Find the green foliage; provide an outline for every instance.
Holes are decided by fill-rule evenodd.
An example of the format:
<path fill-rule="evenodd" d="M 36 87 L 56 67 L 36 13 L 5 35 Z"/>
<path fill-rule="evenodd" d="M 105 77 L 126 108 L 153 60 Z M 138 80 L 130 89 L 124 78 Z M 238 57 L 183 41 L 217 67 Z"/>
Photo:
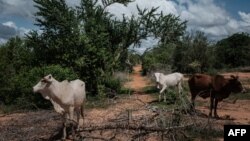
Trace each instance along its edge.
<path fill-rule="evenodd" d="M 186 72 L 190 73 L 199 72 L 203 72 L 207 71 L 212 68 L 213 62 L 213 47 L 210 46 L 208 42 L 207 38 L 204 33 L 198 31 L 193 34 L 187 34 L 183 36 L 181 42 L 177 45 L 176 49 L 173 54 L 173 60 L 172 69 L 175 71 Z"/>
<path fill-rule="evenodd" d="M 105 79 L 104 80 L 103 85 L 104 83 L 105 87 L 115 91 L 118 93 L 122 86 L 121 81 L 120 80 L 113 77 L 108 77 Z"/>
<path fill-rule="evenodd" d="M 35 31 L 31 32 L 28 36 L 28 46 L 32 49 L 36 56 L 37 65 L 42 64 L 40 65 L 46 64 L 44 65 L 51 64 L 60 64 L 63 66 L 74 66 L 74 63 L 78 56 L 78 52 L 80 51 L 79 42 L 79 36 L 80 32 L 79 27 L 79 22 L 76 15 L 75 10 L 68 7 L 64 0 L 34 0 L 35 4 L 35 7 L 37 7 L 38 11 L 35 16 L 36 16 L 36 24 L 44 32 L 40 35 Z"/>
<path fill-rule="evenodd" d="M 159 46 L 152 49 L 153 50 L 147 51 L 145 52 L 142 57 L 143 59 L 142 58 L 143 73 L 144 75 L 148 73 L 148 72 L 157 71 L 167 72 L 171 72 L 171 66 L 174 60 L 173 59 L 173 54 L 176 48 L 176 46 L 175 44 L 171 44 L 163 45 L 163 44 Z"/>
<path fill-rule="evenodd" d="M 207 72 L 212 74 L 216 73 L 216 69 L 241 67 L 245 67 L 250 65 L 249 61 L 250 57 L 249 58 L 250 50 L 250 38 L 248 34 L 244 33 L 238 33 L 231 36 L 220 41 L 218 41 L 216 45 L 210 44 L 209 43 L 204 33 L 198 31 L 193 34 L 188 34 L 184 35 L 180 41 L 174 43 L 175 48 L 171 49 L 171 46 L 166 46 L 160 45 L 147 52 L 144 53 L 143 58 L 143 65 L 144 73 L 148 71 L 156 70 L 158 71 L 163 69 L 167 70 L 168 66 L 171 66 L 172 71 L 177 71 L 190 73 L 201 72 Z M 166 47 L 167 49 L 163 49 Z"/>
<path fill-rule="evenodd" d="M 215 49 L 213 45 L 210 45 L 204 33 L 198 31 L 193 34 L 185 34 L 181 39 L 181 40 L 176 41 L 171 44 L 167 44 L 165 45 L 161 44 L 157 47 L 156 47 L 149 51 L 146 51 L 143 55 L 143 65 L 144 73 L 152 71 L 157 71 L 168 72 L 175 71 L 191 73 L 198 72 L 215 71 L 213 70 L 215 59 Z"/>
<path fill-rule="evenodd" d="M 5 98 L 5 104 L 10 105 L 17 105 L 17 107 L 21 109 L 28 108 L 47 108 L 52 104 L 46 100 L 44 100 L 40 94 L 34 94 L 32 91 L 32 87 L 43 77 L 48 74 L 52 74 L 54 78 L 55 78 L 60 81 L 67 79 L 68 80 L 72 80 L 78 78 L 77 76 L 71 69 L 67 68 L 62 68 L 61 66 L 57 65 L 50 65 L 52 66 L 42 67 L 36 67 L 29 70 L 24 70 L 13 76 L 9 78 L 9 79 L 13 80 L 7 85 L 14 86 L 6 91 L 4 96 Z"/>
<path fill-rule="evenodd" d="M 17 37 L 12 39 L 0 48 L 0 99 L 5 104 L 16 104 L 23 108 L 48 107 L 49 103 L 41 98 L 40 94 L 32 94 L 31 89 L 43 75 L 52 74 L 57 80 L 72 79 L 79 78 L 86 82 L 87 90 L 91 95 L 102 95 L 109 88 L 117 92 L 121 91 L 121 82 L 113 77 L 114 72 L 123 70 L 128 67 L 126 62 L 130 62 L 132 65 L 140 63 L 140 55 L 129 52 L 128 48 L 132 45 L 140 45 L 141 39 L 145 39 L 150 36 L 160 37 L 165 38 L 161 40 L 163 46 L 167 46 L 165 42 L 176 42 L 184 31 L 185 27 L 185 22 L 181 22 L 179 18 L 172 15 L 165 15 L 156 13 L 157 8 L 147 9 L 140 9 L 138 6 L 139 15 L 128 18 L 124 17 L 120 21 L 104 9 L 116 1 L 126 5 L 131 0 L 102 0 L 104 6 L 97 5 L 97 0 L 81 0 L 81 4 L 77 7 L 69 7 L 64 0 L 34 0 L 37 11 L 35 15 L 36 21 L 35 25 L 39 27 L 42 32 L 36 31 L 32 31 L 28 33 L 26 38 L 22 39 Z"/>
<path fill-rule="evenodd" d="M 249 34 L 245 33 L 237 33 L 227 38 L 223 39 L 216 44 L 216 58 L 217 62 L 215 62 L 217 68 L 221 68 L 225 67 L 232 68 L 236 67 L 249 66 L 250 64 L 249 59 L 250 61 L 250 55 L 249 57 L 250 51 L 250 38 Z"/>
<path fill-rule="evenodd" d="M 75 8 L 70 8 L 66 5 L 65 0 L 57 0 L 51 1 L 39 0 L 35 0 L 36 6 L 39 10 L 36 14 L 36 19 L 37 25 L 44 31 L 40 36 L 37 32 L 33 32 L 28 35 L 28 46 L 33 49 L 35 54 L 37 57 L 37 64 L 47 65 L 54 64 L 59 64 L 64 67 L 71 66 L 73 69 L 80 77 L 82 79 L 88 83 L 87 88 L 93 95 L 98 94 L 98 85 L 102 85 L 106 76 L 111 76 L 116 70 L 123 70 L 128 67 L 129 67 L 131 71 L 131 66 L 127 66 L 126 60 L 127 61 L 130 54 L 128 49 L 131 44 L 140 44 L 140 40 L 146 38 L 154 33 L 156 37 L 162 37 L 167 32 L 171 33 L 171 40 L 177 39 L 181 34 L 182 30 L 185 26 L 184 23 L 179 23 L 180 19 L 172 15 L 164 16 L 162 13 L 160 16 L 155 13 L 157 8 L 153 8 L 149 10 L 141 10 L 138 6 L 139 13 L 139 17 L 124 18 L 121 20 L 116 19 L 104 9 L 109 5 L 115 2 L 121 2 L 125 4 L 130 0 L 112 1 L 103 0 L 104 7 L 97 5 L 97 0 L 82 0 L 79 7 Z M 177 26 L 181 28 L 180 32 L 178 27 L 174 28 Z M 154 25 L 158 23 L 159 27 Z M 161 32 L 161 28 L 165 30 Z"/>
<path fill-rule="evenodd" d="M 0 91 L 0 102 L 6 103 L 10 103 L 13 101 L 10 97 L 14 98 L 20 94 L 17 89 L 15 84 L 16 80 L 15 77 L 21 73 L 21 72 L 26 71 L 29 67 L 33 65 L 33 59 L 34 57 L 31 52 L 26 46 L 25 42 L 16 36 L 15 38 L 11 38 L 7 43 L 0 47 L 0 84 L 1 82 Z"/>

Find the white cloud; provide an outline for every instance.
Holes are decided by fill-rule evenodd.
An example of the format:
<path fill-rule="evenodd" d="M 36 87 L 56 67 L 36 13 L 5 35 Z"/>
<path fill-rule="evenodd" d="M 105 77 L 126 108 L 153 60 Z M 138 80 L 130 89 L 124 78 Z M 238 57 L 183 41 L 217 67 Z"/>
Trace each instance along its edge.
<path fill-rule="evenodd" d="M 16 36 L 24 37 L 24 35 L 28 33 L 31 30 L 23 27 L 17 27 L 15 23 L 12 21 L 7 21 L 9 22 L 0 23 L 0 43 L 4 43 L 10 38 Z"/>
<path fill-rule="evenodd" d="M 12 28 L 17 29 L 17 27 L 15 23 L 11 21 L 7 21 L 9 22 L 2 23 L 2 25 Z"/>
<path fill-rule="evenodd" d="M 182 2 L 180 4 L 182 8 L 179 10 L 181 18 L 184 20 L 188 20 L 188 24 L 191 25 L 206 27 L 210 27 L 218 25 L 222 25 L 227 23 L 229 19 L 227 18 L 229 17 L 227 12 L 223 9 L 220 7 L 216 6 L 213 0 L 200 1 L 196 0 L 192 1 L 184 1 L 182 0 Z"/>
<path fill-rule="evenodd" d="M 240 28 L 242 31 L 250 33 L 250 13 L 247 13 L 239 11 L 238 13 L 242 20 L 240 21 L 239 22 Z"/>
<path fill-rule="evenodd" d="M 243 21 L 250 24 L 250 13 L 247 13 L 239 11 L 238 13 Z"/>
<path fill-rule="evenodd" d="M 133 45 L 130 46 L 130 49 L 133 49 L 141 54 L 147 49 L 150 48 L 152 48 L 158 44 L 159 40 L 158 38 L 150 37 L 149 37 L 146 39 L 141 40 L 141 44 L 139 48 Z"/>
<path fill-rule="evenodd" d="M 79 6 L 80 5 L 80 1 L 82 0 L 66 0 L 67 5 L 71 7 Z"/>
<path fill-rule="evenodd" d="M 0 38 L 0 45 L 6 43 L 8 41 L 5 39 Z"/>
<path fill-rule="evenodd" d="M 127 7 L 129 8 L 132 13 L 132 14 L 137 15 L 138 13 L 137 8 L 137 4 L 139 8 L 144 9 L 146 9 L 157 8 L 158 6 L 157 13 L 159 13 L 163 12 L 163 14 L 169 14 L 171 13 L 176 15 L 178 14 L 176 9 L 175 7 L 175 3 L 173 1 L 159 0 L 136 0 L 133 2 L 129 3 Z"/>
<path fill-rule="evenodd" d="M 0 17 L 9 16 L 11 15 L 12 16 L 14 15 L 24 17 L 22 18 L 26 18 L 33 19 L 33 16 L 36 10 L 36 8 L 34 6 L 34 2 L 31 0 L 0 0 Z"/>
<path fill-rule="evenodd" d="M 116 18 L 121 19 L 122 19 L 123 14 L 127 17 L 131 17 L 132 15 L 137 16 L 139 16 L 138 15 L 137 4 L 139 8 L 143 10 L 144 9 L 146 9 L 157 8 L 158 6 L 157 13 L 159 13 L 163 12 L 163 14 L 168 14 L 172 13 L 173 14 L 178 15 L 178 13 L 175 7 L 175 3 L 171 1 L 161 0 L 136 0 L 128 4 L 127 5 L 127 6 L 124 5 L 119 3 L 115 3 L 107 7 L 106 10 L 110 12 L 112 14 L 116 16 Z"/>
<path fill-rule="evenodd" d="M 132 13 L 129 9 L 129 8 L 122 4 L 118 3 L 115 3 L 107 7 L 106 8 L 105 10 L 109 12 L 117 18 L 117 19 L 122 20 L 123 16 L 123 15 L 128 18 L 132 16 Z"/>
<path fill-rule="evenodd" d="M 250 14 L 247 14 L 243 12 L 238 13 L 241 18 L 241 20 L 237 20 L 230 16 L 228 12 L 222 7 L 219 6 L 215 4 L 214 0 L 177 0 L 178 9 L 181 19 L 189 21 L 188 22 L 188 30 L 200 30 L 207 34 L 209 39 L 215 40 L 219 40 L 227 36 L 229 36 L 237 32 L 250 32 L 250 30 L 245 27 L 250 26 Z"/>

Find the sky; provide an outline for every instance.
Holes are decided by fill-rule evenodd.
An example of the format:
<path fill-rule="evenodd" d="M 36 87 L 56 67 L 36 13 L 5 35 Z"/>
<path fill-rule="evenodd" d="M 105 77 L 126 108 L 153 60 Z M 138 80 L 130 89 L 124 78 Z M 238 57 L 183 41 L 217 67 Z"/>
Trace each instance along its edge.
<path fill-rule="evenodd" d="M 213 41 L 217 41 L 238 32 L 245 32 L 250 33 L 250 0 L 135 0 L 126 6 L 118 3 L 115 3 L 107 7 L 106 6 L 106 10 L 113 14 L 118 20 L 124 13 L 128 18 L 133 15 L 137 15 L 136 5 L 142 8 L 146 8 L 159 7 L 157 13 L 162 11 L 165 15 L 170 13 L 180 17 L 182 21 L 186 20 L 188 21 L 187 26 L 187 31 L 196 31 L 198 30 L 204 32 L 207 36 L 209 40 Z M 32 30 L 38 30 L 39 28 L 34 25 L 35 21 L 34 13 L 38 10 L 34 6 L 34 2 L 31 0 L 0 0 L 0 43 L 4 43 L 10 38 L 16 36 L 24 37 L 26 33 Z M 152 38 L 148 38 L 147 40 L 143 40 L 142 43 L 144 49 L 152 46 L 156 44 L 158 41 Z M 72 7 L 79 5 L 80 0 L 66 0 L 67 4 Z"/>

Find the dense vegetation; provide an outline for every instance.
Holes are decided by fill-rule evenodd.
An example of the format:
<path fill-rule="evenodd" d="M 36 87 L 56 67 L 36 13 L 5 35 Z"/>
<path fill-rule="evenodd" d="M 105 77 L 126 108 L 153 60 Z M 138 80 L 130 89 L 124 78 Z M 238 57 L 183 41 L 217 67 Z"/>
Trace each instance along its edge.
<path fill-rule="evenodd" d="M 0 105 L 16 105 L 20 108 L 49 107 L 48 102 L 42 99 L 40 95 L 32 93 L 32 86 L 42 77 L 48 74 L 52 74 L 59 80 L 79 78 L 86 82 L 87 90 L 90 95 L 102 95 L 108 89 L 112 89 L 118 92 L 121 87 L 120 81 L 113 77 L 114 72 L 121 71 L 126 69 L 131 70 L 131 65 L 141 62 L 145 74 L 151 71 L 160 69 L 164 70 L 186 72 L 202 72 L 217 69 L 249 66 L 250 40 L 250 36 L 245 33 L 238 33 L 220 41 L 216 44 L 210 44 L 206 36 L 201 32 L 190 34 L 185 33 L 186 27 L 186 21 L 182 21 L 177 17 L 171 14 L 165 15 L 156 13 L 157 8 L 147 9 L 141 9 L 138 7 L 139 14 L 130 18 L 125 17 L 121 20 L 117 19 L 106 10 L 106 7 L 115 2 L 119 2 L 126 5 L 131 0 L 103 0 L 103 6 L 98 5 L 96 0 L 81 0 L 81 4 L 77 7 L 69 7 L 64 0 L 34 0 L 38 11 L 35 15 L 36 19 L 36 24 L 40 30 L 35 30 L 27 34 L 25 38 L 16 37 L 12 38 L 5 44 L 0 45 Z M 132 45 L 139 46 L 141 39 L 145 39 L 149 37 L 159 38 L 159 44 L 155 47 L 141 55 L 139 55 L 129 50 Z"/>
<path fill-rule="evenodd" d="M 161 42 L 164 43 L 173 40 L 177 40 L 178 37 L 182 35 L 185 29 L 185 22 L 181 22 L 179 18 L 171 15 L 156 14 L 156 8 L 147 10 L 138 8 L 139 13 L 138 16 L 133 16 L 129 18 L 124 17 L 120 20 L 111 15 L 105 8 L 115 2 L 119 2 L 126 5 L 130 0 L 103 0 L 103 5 L 98 5 L 96 0 L 82 0 L 79 6 L 75 7 L 69 7 L 64 0 L 34 0 L 38 11 L 35 15 L 36 19 L 36 24 L 41 30 L 29 32 L 25 38 L 14 37 L 0 47 L 0 100 L 3 105 L 24 105 L 28 108 L 37 107 L 46 107 L 45 101 L 37 94 L 32 94 L 32 86 L 42 77 L 50 73 L 54 75 L 56 79 L 60 81 L 64 79 L 73 80 L 71 79 L 79 78 L 86 82 L 87 90 L 90 95 L 102 95 L 108 88 L 119 92 L 120 84 L 113 76 L 114 72 L 123 70 L 129 68 L 131 71 L 131 64 L 139 62 L 140 57 L 129 50 L 130 45 L 139 45 L 141 39 L 145 39 L 150 36 L 159 37 L 164 37 Z"/>
<path fill-rule="evenodd" d="M 249 60 L 250 48 L 250 38 L 249 34 L 245 33 L 237 33 L 230 36 L 215 43 L 210 43 L 204 33 L 198 31 L 192 34 L 185 33 L 179 41 L 175 43 L 162 44 L 145 52 L 143 55 L 143 61 L 144 74 L 155 70 L 162 71 L 177 71 L 187 73 L 202 72 L 215 73 L 216 70 L 237 68 L 244 67 L 248 67 L 250 64 Z"/>

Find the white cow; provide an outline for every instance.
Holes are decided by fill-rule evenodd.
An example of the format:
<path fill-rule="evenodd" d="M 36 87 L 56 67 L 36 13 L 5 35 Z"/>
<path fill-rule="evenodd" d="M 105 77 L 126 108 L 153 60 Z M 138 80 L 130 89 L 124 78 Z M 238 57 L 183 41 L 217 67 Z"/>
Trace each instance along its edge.
<path fill-rule="evenodd" d="M 162 88 L 159 95 L 159 101 L 161 100 L 161 96 L 164 91 L 169 87 L 174 87 L 175 85 L 178 89 L 178 92 L 179 94 L 182 93 L 183 90 L 182 85 L 184 77 L 183 74 L 179 73 L 175 72 L 177 73 L 171 73 L 173 74 L 164 75 L 163 73 L 159 73 L 158 72 L 154 73 L 154 75 L 156 79 L 157 84 L 157 88 L 160 89 L 160 84 L 162 87 Z M 164 93 L 164 102 L 166 102 L 166 96 Z"/>
<path fill-rule="evenodd" d="M 33 92 L 37 92 L 42 94 L 42 95 L 45 99 L 50 100 L 54 107 L 55 111 L 65 116 L 64 128 L 63 133 L 63 137 L 65 140 L 66 136 L 66 121 L 67 119 L 74 120 L 74 112 L 75 110 L 77 114 L 78 128 L 83 126 L 84 106 L 86 98 L 85 85 L 85 83 L 79 79 L 68 82 L 67 80 L 60 82 L 53 78 L 51 74 L 49 74 L 40 80 L 33 88 Z"/>

